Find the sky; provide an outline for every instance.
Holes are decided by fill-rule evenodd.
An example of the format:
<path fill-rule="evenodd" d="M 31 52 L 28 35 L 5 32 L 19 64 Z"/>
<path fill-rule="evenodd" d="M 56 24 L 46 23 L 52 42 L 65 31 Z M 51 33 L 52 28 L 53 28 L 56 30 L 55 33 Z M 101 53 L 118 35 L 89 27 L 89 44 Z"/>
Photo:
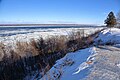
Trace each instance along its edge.
<path fill-rule="evenodd" d="M 77 24 L 100 24 L 100 25 L 104 24 L 104 20 L 105 20 L 107 16 L 110 11 L 113 11 L 115 15 L 120 11 L 120 0 L 0 0 L 0 23 L 33 23 L 48 24 L 52 23 L 63 24 L 70 24 L 68 23 Z"/>

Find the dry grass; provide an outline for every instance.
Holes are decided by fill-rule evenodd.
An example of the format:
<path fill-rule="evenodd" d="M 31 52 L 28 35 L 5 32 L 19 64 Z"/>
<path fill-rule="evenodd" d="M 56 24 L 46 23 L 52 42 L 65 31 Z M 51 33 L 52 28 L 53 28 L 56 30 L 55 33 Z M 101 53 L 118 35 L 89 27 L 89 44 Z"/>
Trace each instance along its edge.
<path fill-rule="evenodd" d="M 1 61 L 5 53 L 5 49 L 4 51 L 5 47 L 3 43 L 0 43 L 0 59 Z"/>
<path fill-rule="evenodd" d="M 91 45 L 93 41 L 93 34 L 85 37 L 83 33 L 84 31 L 82 33 L 80 32 L 72 32 L 68 35 L 70 36 L 54 36 L 44 40 L 45 39 L 41 38 L 37 40 L 32 39 L 30 42 L 16 42 L 16 45 L 14 49 L 10 48 L 9 48 L 2 43 L 0 43 L 0 60 L 1 58 L 0 66 L 1 64 L 0 73 L 0 80 L 4 80 L 19 79 L 24 79 L 22 78 L 33 71 L 40 70 L 38 71 L 42 71 L 44 68 L 46 73 L 54 64 L 55 62 L 55 61 L 61 58 L 69 52 L 79 50 L 77 49 L 82 49 L 87 47 Z M 47 67 L 49 64 L 49 69 Z M 11 72 L 13 73 L 15 74 L 11 74 Z M 7 68 L 8 70 L 5 69 Z"/>
<path fill-rule="evenodd" d="M 29 43 L 25 42 L 17 42 L 16 45 L 15 51 L 19 56 L 23 57 L 27 56 L 26 57 L 38 55 L 38 52 L 34 46 L 35 40 L 33 40 Z"/>

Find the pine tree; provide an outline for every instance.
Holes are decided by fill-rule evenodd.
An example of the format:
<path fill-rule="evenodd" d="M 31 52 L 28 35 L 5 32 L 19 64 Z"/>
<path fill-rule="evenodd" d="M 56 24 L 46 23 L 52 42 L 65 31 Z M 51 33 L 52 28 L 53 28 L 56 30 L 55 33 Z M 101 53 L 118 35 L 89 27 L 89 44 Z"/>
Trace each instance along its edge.
<path fill-rule="evenodd" d="M 106 20 L 105 21 L 106 26 L 109 27 L 115 27 L 116 23 L 117 25 L 116 17 L 115 17 L 113 12 L 110 12 L 108 15 Z"/>

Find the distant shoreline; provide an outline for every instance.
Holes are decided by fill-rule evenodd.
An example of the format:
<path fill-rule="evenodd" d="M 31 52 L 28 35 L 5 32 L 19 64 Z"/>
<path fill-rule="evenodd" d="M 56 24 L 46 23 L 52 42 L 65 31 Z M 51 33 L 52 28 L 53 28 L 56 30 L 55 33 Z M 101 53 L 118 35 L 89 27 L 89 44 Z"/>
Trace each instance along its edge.
<path fill-rule="evenodd" d="M 0 27 L 5 26 L 40 26 L 38 27 L 45 26 L 99 26 L 97 25 L 93 25 L 81 24 L 0 24 Z"/>

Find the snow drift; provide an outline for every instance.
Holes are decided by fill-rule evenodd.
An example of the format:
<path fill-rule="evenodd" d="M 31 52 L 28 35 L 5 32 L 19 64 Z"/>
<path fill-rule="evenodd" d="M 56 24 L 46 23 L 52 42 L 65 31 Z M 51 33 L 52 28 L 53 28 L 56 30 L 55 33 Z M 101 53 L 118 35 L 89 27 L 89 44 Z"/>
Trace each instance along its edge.
<path fill-rule="evenodd" d="M 96 50 L 95 50 L 96 48 L 94 47 L 90 47 L 92 48 L 88 48 L 74 52 L 69 53 L 64 57 L 61 59 L 55 62 L 57 63 L 45 74 L 47 75 L 42 76 L 44 77 L 39 80 L 59 80 L 57 79 L 64 80 L 79 80 L 85 78 L 85 74 L 86 76 L 89 72 L 87 70 L 93 63 L 94 65 L 94 58 L 95 60 L 94 56 L 96 55 Z"/>
<path fill-rule="evenodd" d="M 100 32 L 97 37 L 94 41 L 96 41 L 94 43 L 98 45 L 99 44 L 120 44 L 120 29 L 116 28 L 110 28 L 112 29 L 109 28 L 107 29 L 106 29 Z"/>

